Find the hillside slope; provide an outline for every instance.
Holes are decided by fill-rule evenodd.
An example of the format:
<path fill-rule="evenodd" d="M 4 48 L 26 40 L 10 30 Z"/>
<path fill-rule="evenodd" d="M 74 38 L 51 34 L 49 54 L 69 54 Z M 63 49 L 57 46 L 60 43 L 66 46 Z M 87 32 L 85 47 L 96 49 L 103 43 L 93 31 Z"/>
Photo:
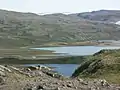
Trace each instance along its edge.
<path fill-rule="evenodd" d="M 17 46 L 18 47 L 32 45 L 42 45 L 42 44 L 54 42 L 54 43 L 59 42 L 76 42 L 94 40 L 109 40 L 107 39 L 119 40 L 120 38 L 120 26 L 118 25 L 105 23 L 101 21 L 96 21 L 88 20 L 74 16 L 62 14 L 60 13 L 55 14 L 43 15 L 41 16 L 36 14 L 30 13 L 26 13 L 16 12 L 10 11 L 0 10 L 0 46 L 7 47 L 13 47 Z"/>
<path fill-rule="evenodd" d="M 86 60 L 82 63 L 78 69 L 74 72 L 73 77 L 77 77 L 80 76 L 78 77 L 91 78 L 103 78 L 112 83 L 120 83 L 120 50 L 101 50 L 101 51 L 97 53 L 92 56 L 88 56 Z"/>
<path fill-rule="evenodd" d="M 101 10 L 97 11 L 88 12 L 75 14 L 72 15 L 77 16 L 81 18 L 92 20 L 98 21 L 111 22 L 111 23 L 115 22 L 120 21 L 120 10 Z"/>

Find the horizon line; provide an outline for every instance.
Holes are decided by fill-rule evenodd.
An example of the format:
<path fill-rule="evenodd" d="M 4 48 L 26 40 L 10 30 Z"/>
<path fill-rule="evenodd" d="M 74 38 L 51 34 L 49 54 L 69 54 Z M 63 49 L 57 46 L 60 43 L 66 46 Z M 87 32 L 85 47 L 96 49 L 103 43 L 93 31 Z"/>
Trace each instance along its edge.
<path fill-rule="evenodd" d="M 50 12 L 46 12 L 38 13 L 33 12 L 21 11 L 16 10 L 4 9 L 0 8 L 0 10 L 7 11 L 15 12 L 22 13 L 30 13 L 39 15 L 43 15 L 56 14 L 63 14 L 67 15 L 72 14 L 82 13 L 91 12 L 98 11 L 107 10 L 120 11 L 120 9 L 101 9 L 88 11 L 78 12 L 52 12 L 54 13 Z"/>

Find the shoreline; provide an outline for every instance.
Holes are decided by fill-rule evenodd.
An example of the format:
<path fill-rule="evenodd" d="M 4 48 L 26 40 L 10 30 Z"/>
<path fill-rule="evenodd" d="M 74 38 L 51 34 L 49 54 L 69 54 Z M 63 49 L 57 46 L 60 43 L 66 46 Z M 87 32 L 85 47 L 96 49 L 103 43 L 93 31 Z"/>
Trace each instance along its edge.
<path fill-rule="evenodd" d="M 104 40 L 106 41 L 97 40 L 99 41 L 88 41 L 76 42 L 68 43 L 62 42 L 58 42 L 54 43 L 54 42 L 52 43 L 48 43 L 41 45 L 29 46 L 29 48 L 36 48 L 39 47 L 37 48 L 48 47 L 60 47 L 64 46 L 62 47 L 73 46 L 120 46 L 120 41 L 113 40 L 109 41 Z"/>
<path fill-rule="evenodd" d="M 8 63 L 13 64 L 11 63 L 16 64 L 25 64 L 29 62 L 29 64 L 34 64 L 38 63 L 45 64 L 55 64 L 53 63 L 57 64 L 55 63 L 60 64 L 72 64 L 70 63 L 76 64 L 76 63 L 78 64 L 82 62 L 80 61 L 79 63 L 77 60 L 73 62 L 72 61 L 72 57 L 75 59 L 76 58 L 82 58 L 87 55 L 78 56 L 71 56 L 71 55 L 66 56 L 62 55 L 64 56 L 56 55 L 58 54 L 54 53 L 54 51 L 47 50 L 43 50 L 31 49 L 27 47 L 21 47 L 19 48 L 14 49 L 10 48 L 12 49 L 2 48 L 0 50 L 0 63 L 6 64 Z M 98 44 L 100 45 L 92 45 L 97 47 L 101 46 L 103 47 L 112 46 L 116 47 L 117 46 L 110 44 L 112 45 L 106 45 L 102 43 Z M 55 47 L 59 47 L 61 46 L 57 46 Z M 64 46 L 62 47 L 66 47 L 68 46 Z M 32 47 L 36 48 L 35 46 Z M 12 59 L 12 60 L 10 59 L 11 57 Z M 89 46 L 91 45 L 86 45 Z"/>

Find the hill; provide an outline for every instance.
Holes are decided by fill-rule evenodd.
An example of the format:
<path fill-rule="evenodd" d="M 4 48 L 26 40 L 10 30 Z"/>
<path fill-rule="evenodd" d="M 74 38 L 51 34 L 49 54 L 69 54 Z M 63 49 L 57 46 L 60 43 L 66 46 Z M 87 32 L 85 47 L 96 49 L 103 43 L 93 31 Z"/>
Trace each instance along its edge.
<path fill-rule="evenodd" d="M 102 21 L 107 22 L 114 23 L 118 21 L 120 21 L 120 10 L 100 10 L 98 11 L 87 12 L 75 14 L 72 15 L 77 16 L 81 18 L 92 20 L 98 21 Z"/>
<path fill-rule="evenodd" d="M 106 23 L 102 21 L 96 21 L 90 20 L 85 18 L 72 15 L 67 15 L 60 13 L 44 15 L 39 15 L 32 13 L 26 13 L 16 12 L 12 11 L 0 10 L 0 46 L 3 47 L 21 47 L 26 46 L 43 45 L 47 43 L 55 43 L 62 42 L 71 43 L 84 41 L 97 40 L 111 40 L 111 39 L 115 40 L 119 40 L 120 38 L 120 26 L 110 23 Z"/>
<path fill-rule="evenodd" d="M 103 79 L 103 78 L 110 82 L 111 83 L 118 83 L 119 85 L 120 81 L 120 58 L 119 60 L 120 56 L 120 50 L 101 50 L 101 51 L 97 53 L 92 56 L 88 56 L 80 66 L 78 69 L 77 68 L 73 75 L 73 77 L 82 77 L 91 79 L 96 78 Z"/>

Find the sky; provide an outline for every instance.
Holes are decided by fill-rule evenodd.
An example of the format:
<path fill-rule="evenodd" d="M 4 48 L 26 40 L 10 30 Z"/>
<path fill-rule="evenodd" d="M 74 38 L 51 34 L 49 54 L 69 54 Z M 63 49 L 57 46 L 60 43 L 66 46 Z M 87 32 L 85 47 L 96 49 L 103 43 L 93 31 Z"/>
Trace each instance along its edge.
<path fill-rule="evenodd" d="M 58 13 L 74 13 L 87 12 L 99 10 L 103 9 L 112 10 L 120 10 L 120 0 L 0 0 L 0 9 L 10 10 L 14 11 L 25 12 L 31 12 L 39 14 L 43 14 Z"/>

